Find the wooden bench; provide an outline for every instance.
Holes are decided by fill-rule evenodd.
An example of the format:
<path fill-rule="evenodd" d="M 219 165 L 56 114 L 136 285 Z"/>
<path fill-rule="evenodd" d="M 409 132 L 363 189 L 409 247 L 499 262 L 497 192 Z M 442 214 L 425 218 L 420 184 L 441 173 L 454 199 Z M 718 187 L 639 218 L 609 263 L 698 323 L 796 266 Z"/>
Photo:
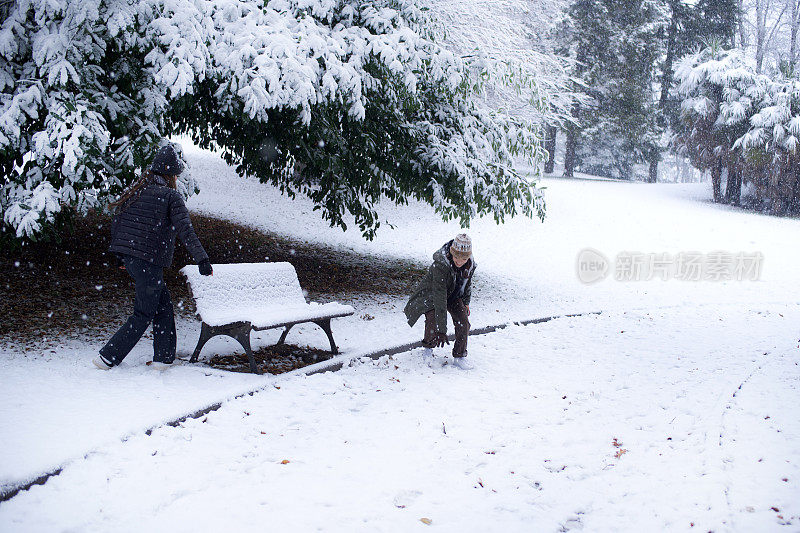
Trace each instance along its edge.
<path fill-rule="evenodd" d="M 320 304 L 306 302 L 295 269 L 289 262 L 270 263 L 213 264 L 213 276 L 201 276 L 196 265 L 185 266 L 181 271 L 188 281 L 197 306 L 197 313 L 202 321 L 200 338 L 190 360 L 195 363 L 203 347 L 208 340 L 217 335 L 226 335 L 238 341 L 246 352 L 252 373 L 260 373 L 254 359 L 250 343 L 250 331 L 285 328 L 277 344 L 282 344 L 291 328 L 297 324 L 311 322 L 321 327 L 328 337 L 333 355 L 339 352 L 333 338 L 330 324 L 331 318 L 350 316 L 355 312 L 351 306 L 336 303 Z"/>

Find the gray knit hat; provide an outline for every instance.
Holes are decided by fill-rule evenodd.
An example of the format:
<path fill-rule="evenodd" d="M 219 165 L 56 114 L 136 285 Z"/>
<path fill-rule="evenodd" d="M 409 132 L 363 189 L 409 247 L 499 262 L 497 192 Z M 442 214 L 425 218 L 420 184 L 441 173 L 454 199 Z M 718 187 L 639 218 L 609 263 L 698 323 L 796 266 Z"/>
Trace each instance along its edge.
<path fill-rule="evenodd" d="M 171 144 L 167 144 L 158 151 L 153 160 L 150 169 L 152 173 L 163 175 L 179 175 L 183 170 L 183 164 L 180 160 L 174 148 Z"/>
<path fill-rule="evenodd" d="M 463 233 L 458 235 L 453 239 L 450 250 L 452 256 L 467 259 L 472 256 L 472 244 L 471 239 L 467 234 Z"/>

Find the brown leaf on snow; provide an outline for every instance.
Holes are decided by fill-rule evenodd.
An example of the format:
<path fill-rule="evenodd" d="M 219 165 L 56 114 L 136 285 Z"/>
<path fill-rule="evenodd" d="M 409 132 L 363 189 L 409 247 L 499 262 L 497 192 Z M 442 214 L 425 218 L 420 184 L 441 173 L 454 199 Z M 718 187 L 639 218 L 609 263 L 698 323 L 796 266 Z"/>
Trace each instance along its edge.
<path fill-rule="evenodd" d="M 424 518 L 424 517 L 420 519 L 421 522 L 427 525 L 431 525 L 432 524 L 432 520 L 428 518 Z"/>
<path fill-rule="evenodd" d="M 618 460 L 619 459 L 629 450 L 620 448 L 616 453 L 615 456 Z"/>
<path fill-rule="evenodd" d="M 289 460 L 285 459 L 281 461 L 281 464 L 286 465 L 284 464 L 289 464 L 290 462 Z"/>
<path fill-rule="evenodd" d="M 613 446 L 618 448 L 622 446 L 622 443 L 617 440 L 619 439 L 615 438 L 614 438 L 612 442 L 612 444 Z"/>

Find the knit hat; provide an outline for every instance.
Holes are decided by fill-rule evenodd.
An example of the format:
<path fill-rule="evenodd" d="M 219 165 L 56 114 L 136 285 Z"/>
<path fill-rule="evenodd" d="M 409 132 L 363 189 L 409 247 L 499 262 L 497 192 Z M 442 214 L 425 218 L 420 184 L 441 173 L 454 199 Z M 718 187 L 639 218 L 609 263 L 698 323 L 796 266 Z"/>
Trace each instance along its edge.
<path fill-rule="evenodd" d="M 153 160 L 150 169 L 152 173 L 163 175 L 179 175 L 183 170 L 183 164 L 180 160 L 174 148 L 171 144 L 167 144 L 158 151 Z"/>
<path fill-rule="evenodd" d="M 463 259 L 468 259 L 472 254 L 472 244 L 471 239 L 467 234 L 463 233 L 457 235 L 453 240 L 450 248 L 451 256 Z"/>

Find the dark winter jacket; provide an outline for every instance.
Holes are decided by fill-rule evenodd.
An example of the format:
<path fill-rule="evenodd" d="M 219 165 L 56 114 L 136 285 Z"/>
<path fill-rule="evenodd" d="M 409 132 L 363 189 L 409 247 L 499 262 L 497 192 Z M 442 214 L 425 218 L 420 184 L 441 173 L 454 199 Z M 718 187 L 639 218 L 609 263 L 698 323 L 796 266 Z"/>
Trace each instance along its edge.
<path fill-rule="evenodd" d="M 447 311 L 448 303 L 460 298 L 465 305 L 469 306 L 471 297 L 471 280 L 477 267 L 473 256 L 458 270 L 452 261 L 450 250 L 452 239 L 433 254 L 433 262 L 424 278 L 419 283 L 404 309 L 409 325 L 413 326 L 420 317 L 430 310 L 435 310 L 435 317 L 438 332 L 447 333 Z"/>
<path fill-rule="evenodd" d="M 112 253 L 126 255 L 145 260 L 162 267 L 171 266 L 176 235 L 180 238 L 197 264 L 208 259 L 207 255 L 193 229 L 184 201 L 179 193 L 167 186 L 166 180 L 155 173 L 151 182 L 142 189 L 139 194 L 121 206 L 112 223 L 112 241 L 109 249 Z"/>

